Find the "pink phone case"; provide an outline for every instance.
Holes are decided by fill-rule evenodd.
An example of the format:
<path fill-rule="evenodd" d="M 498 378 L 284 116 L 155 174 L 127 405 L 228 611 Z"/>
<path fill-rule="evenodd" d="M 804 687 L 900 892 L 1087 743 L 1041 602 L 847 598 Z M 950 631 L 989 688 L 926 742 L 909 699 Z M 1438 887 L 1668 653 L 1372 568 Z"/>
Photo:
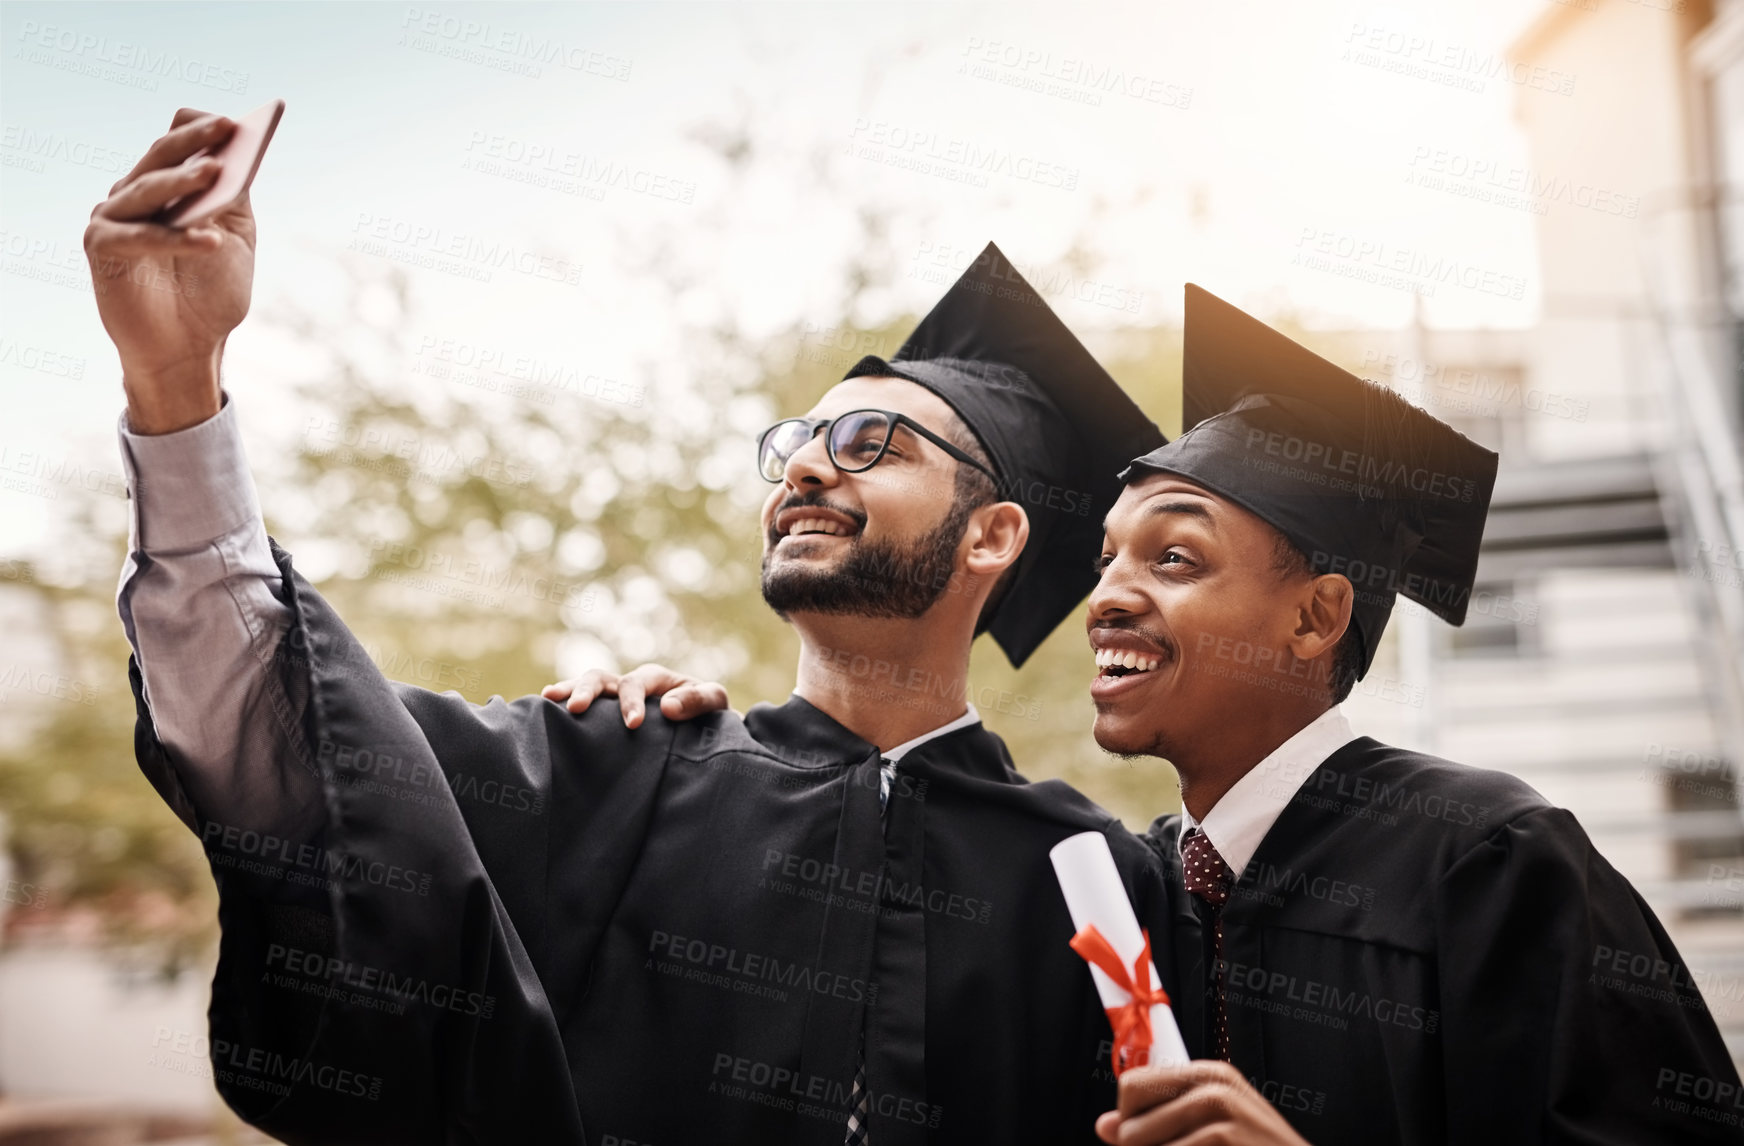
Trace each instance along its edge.
<path fill-rule="evenodd" d="M 206 190 L 175 201 L 165 207 L 158 221 L 174 227 L 185 228 L 204 219 L 231 204 L 249 188 L 285 107 L 283 99 L 276 99 L 237 120 L 234 133 L 216 149 L 203 149 L 190 156 L 184 163 L 193 162 L 210 154 L 221 159 L 223 167 L 216 181 Z"/>

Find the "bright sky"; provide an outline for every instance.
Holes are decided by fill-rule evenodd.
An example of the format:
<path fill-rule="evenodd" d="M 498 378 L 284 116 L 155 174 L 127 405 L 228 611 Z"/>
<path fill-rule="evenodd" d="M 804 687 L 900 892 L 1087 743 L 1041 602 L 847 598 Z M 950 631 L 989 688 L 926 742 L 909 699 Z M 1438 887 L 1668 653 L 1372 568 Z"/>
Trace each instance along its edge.
<path fill-rule="evenodd" d="M 1530 165 L 1510 112 L 1517 88 L 1493 68 L 1506 44 L 1547 6 L 1527 0 L 1467 0 L 1392 6 L 1275 0 L 1184 3 L 1116 4 L 605 4 L 0 5 L 0 557 L 45 550 L 56 514 L 37 469 L 74 462 L 113 486 L 120 371 L 96 316 L 79 240 L 90 209 L 183 104 L 239 115 L 276 96 L 289 106 L 253 191 L 261 232 L 254 311 L 289 298 L 314 311 L 333 305 L 334 259 L 362 240 L 365 259 L 441 263 L 412 271 L 423 314 L 442 316 L 434 334 L 566 362 L 615 378 L 659 362 L 674 315 L 622 265 L 622 251 L 668 238 L 699 284 L 683 301 L 689 319 L 730 310 L 754 336 L 802 320 L 829 326 L 861 206 L 884 209 L 898 288 L 861 321 L 924 310 L 988 238 L 1026 268 L 1064 276 L 1054 302 L 1075 329 L 1178 321 L 1181 283 L 1192 280 L 1266 315 L 1288 307 L 1327 325 L 1402 326 L 1412 313 L 1410 288 L 1356 281 L 1354 249 L 1456 261 L 1479 271 L 1480 288 L 1443 284 L 1424 303 L 1431 326 L 1522 326 L 1534 321 L 1538 286 L 1530 213 L 1413 184 L 1428 155 L 1442 151 L 1505 168 Z M 268 410 L 284 376 L 278 352 L 245 324 L 230 343 L 229 380 L 238 400 Z M 740 176 L 691 136 L 698 125 L 745 121 L 758 151 Z M 490 269 L 478 251 L 521 251 L 545 273 Z M 1075 238 L 1090 246 L 1097 265 L 1074 274 L 1060 261 Z M 1436 44 L 1454 68 L 1394 47 L 1407 37 Z M 820 160 L 835 191 L 823 193 L 812 173 Z"/>

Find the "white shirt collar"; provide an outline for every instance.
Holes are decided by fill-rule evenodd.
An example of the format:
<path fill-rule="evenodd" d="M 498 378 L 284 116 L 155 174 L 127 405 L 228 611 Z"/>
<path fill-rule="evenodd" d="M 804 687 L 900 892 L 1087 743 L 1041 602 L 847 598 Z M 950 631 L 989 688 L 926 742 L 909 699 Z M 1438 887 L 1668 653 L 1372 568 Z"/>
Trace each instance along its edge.
<path fill-rule="evenodd" d="M 912 750 L 933 739 L 961 729 L 980 723 L 981 717 L 973 704 L 968 704 L 964 714 L 932 730 L 881 753 L 883 760 L 893 763 Z M 795 691 L 794 696 L 800 695 Z"/>
<path fill-rule="evenodd" d="M 975 707 L 971 703 L 963 715 L 941 726 L 881 753 L 884 759 L 893 763 L 899 760 L 910 751 L 933 739 L 972 725 L 980 723 L 981 719 Z"/>
<path fill-rule="evenodd" d="M 1180 837 L 1196 826 L 1203 832 L 1238 880 L 1268 832 L 1304 782 L 1329 757 L 1357 737 L 1339 706 L 1335 705 L 1292 736 L 1240 778 L 1210 810 L 1201 824 L 1183 806 Z"/>

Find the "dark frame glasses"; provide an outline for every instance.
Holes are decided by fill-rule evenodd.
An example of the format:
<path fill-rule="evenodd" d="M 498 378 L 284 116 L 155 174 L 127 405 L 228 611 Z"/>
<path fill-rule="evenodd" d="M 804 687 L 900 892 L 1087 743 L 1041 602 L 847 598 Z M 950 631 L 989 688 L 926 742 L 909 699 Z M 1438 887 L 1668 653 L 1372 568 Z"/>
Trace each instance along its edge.
<path fill-rule="evenodd" d="M 781 483 L 789 459 L 822 430 L 826 430 L 826 451 L 833 465 L 843 473 L 862 473 L 872 468 L 884 457 L 897 426 L 904 426 L 941 449 L 953 459 L 978 469 L 998 485 L 998 478 L 994 473 L 960 448 L 903 414 L 888 410 L 862 409 L 848 412 L 831 419 L 789 418 L 771 425 L 758 438 L 758 466 L 761 477 L 772 483 Z M 869 435 L 878 433 L 878 425 L 872 417 L 883 418 L 882 434 L 876 440 L 877 448 L 868 461 L 853 459 L 845 465 L 840 451 L 865 450 L 873 440 Z"/>

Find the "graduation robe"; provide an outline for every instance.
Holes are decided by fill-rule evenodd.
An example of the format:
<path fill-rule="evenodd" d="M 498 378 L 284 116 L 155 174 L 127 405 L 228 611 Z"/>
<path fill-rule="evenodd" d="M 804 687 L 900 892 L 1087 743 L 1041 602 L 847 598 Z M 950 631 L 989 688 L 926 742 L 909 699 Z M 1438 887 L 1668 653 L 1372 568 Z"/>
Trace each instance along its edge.
<path fill-rule="evenodd" d="M 290 1143 L 841 1143 L 857 1059 L 864 1045 L 874 1142 L 1094 1142 L 1094 1116 L 1114 1105 L 1107 1023 L 1085 963 L 1066 946 L 1073 930 L 1046 853 L 1055 842 L 1086 829 L 1105 832 L 1136 908 L 1154 929 L 1165 914 L 1161 867 L 1145 843 L 1062 782 L 1025 783 L 997 737 L 977 725 L 927 742 L 904 757 L 880 823 L 878 751 L 803 700 L 672 724 L 651 709 L 641 730 L 625 730 L 616 704 L 598 703 L 580 717 L 536 696 L 479 705 L 385 680 L 344 625 L 274 546 L 294 620 L 274 664 L 291 699 L 282 759 L 245 761 L 247 768 L 314 768 L 321 778 L 326 816 L 316 833 L 293 841 L 237 827 L 222 810 L 188 808 L 165 748 L 155 740 L 135 667 L 140 766 L 203 839 L 220 889 L 221 950 L 208 1020 L 216 1086 L 245 1120 Z"/>
<path fill-rule="evenodd" d="M 1575 819 L 1516 778 L 1390 747 L 1363 736 L 1333 754 L 1298 790 L 1237 879 L 1224 910 L 1224 955 L 1231 1060 L 1311 1144 L 1738 1143 L 1744 1139 L 1744 1096 L 1719 1032 L 1666 933 L 1638 893 L 1596 852 Z M 1178 847 L 1180 816 L 1164 816 L 1147 835 L 1169 873 L 1175 958 L 1164 972 L 1189 1051 L 1211 1056 L 1208 941 L 1199 903 L 1183 889 Z"/>

